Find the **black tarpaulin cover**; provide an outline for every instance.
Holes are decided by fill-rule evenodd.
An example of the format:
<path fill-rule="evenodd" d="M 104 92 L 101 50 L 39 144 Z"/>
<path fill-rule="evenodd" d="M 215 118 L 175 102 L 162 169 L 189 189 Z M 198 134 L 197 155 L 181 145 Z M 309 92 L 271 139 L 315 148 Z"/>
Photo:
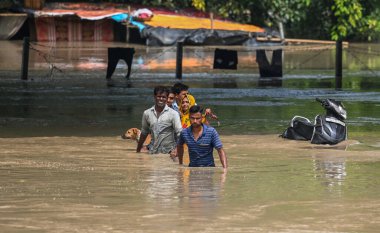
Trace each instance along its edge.
<path fill-rule="evenodd" d="M 146 44 L 149 46 L 168 46 L 175 45 L 179 41 L 184 43 L 184 45 L 243 45 L 247 43 L 251 43 L 256 41 L 255 38 L 257 36 L 265 36 L 265 33 L 252 33 L 240 31 L 220 30 L 198 29 L 174 29 L 159 27 L 147 27 L 141 31 L 141 37 L 146 38 Z"/>

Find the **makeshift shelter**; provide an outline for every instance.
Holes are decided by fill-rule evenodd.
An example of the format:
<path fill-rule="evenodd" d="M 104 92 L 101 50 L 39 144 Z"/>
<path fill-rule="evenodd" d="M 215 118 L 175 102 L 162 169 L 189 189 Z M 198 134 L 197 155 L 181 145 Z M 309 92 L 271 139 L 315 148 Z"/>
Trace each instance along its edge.
<path fill-rule="evenodd" d="M 111 6 L 105 5 L 83 4 L 85 3 L 73 4 L 56 3 L 54 4 L 48 5 L 40 10 L 29 10 L 27 11 L 33 15 L 35 26 L 36 41 L 114 41 L 114 21 L 110 18 L 111 16 L 126 12 L 124 9 L 117 9 Z"/>
<path fill-rule="evenodd" d="M 205 44 L 210 45 L 238 45 L 243 44 L 250 40 L 251 40 L 260 35 L 265 35 L 264 29 L 256 26 L 236 23 L 234 22 L 217 19 L 199 17 L 195 17 L 179 15 L 156 14 L 150 21 L 143 22 L 147 26 L 141 31 L 142 37 L 147 38 L 147 45 L 173 45 L 178 41 L 182 41 L 186 44 L 197 45 L 201 45 Z"/>
<path fill-rule="evenodd" d="M 26 20 L 28 15 L 24 14 L 6 13 L 0 13 L 0 29 L 1 27 L 0 34 L 0 40 L 5 40 L 9 39 L 17 33 L 20 29 Z"/>
<path fill-rule="evenodd" d="M 147 45 L 154 46 L 172 45 L 180 41 L 185 44 L 198 45 L 239 45 L 249 43 L 256 43 L 257 36 L 266 36 L 265 30 L 259 27 L 251 25 L 237 23 L 220 19 L 207 18 L 204 13 L 200 18 L 199 14 L 188 14 L 176 13 L 159 9 L 150 9 L 153 13 L 146 22 L 140 20 L 132 13 L 139 8 L 107 3 L 98 4 L 80 3 L 55 3 L 53 4 L 45 4 L 45 7 L 40 10 L 36 10 L 26 9 L 25 11 L 32 14 L 34 19 L 36 40 L 39 41 L 113 41 L 122 38 L 129 38 L 132 30 L 138 31 L 138 37 L 142 38 Z"/>
<path fill-rule="evenodd" d="M 1 0 L 0 3 L 0 40 L 5 40 L 9 39 L 17 33 L 20 29 L 26 20 L 27 19 L 27 15 L 22 13 L 15 13 L 11 11 L 15 4 L 10 0 Z"/>

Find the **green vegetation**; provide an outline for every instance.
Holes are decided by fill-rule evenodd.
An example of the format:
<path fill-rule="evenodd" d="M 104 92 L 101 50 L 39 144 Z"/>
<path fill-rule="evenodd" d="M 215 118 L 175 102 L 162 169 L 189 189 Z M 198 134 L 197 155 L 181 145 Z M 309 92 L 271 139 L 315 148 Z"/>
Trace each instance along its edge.
<path fill-rule="evenodd" d="M 355 41 L 380 41 L 380 0 L 227 0 L 223 1 L 209 0 L 145 0 L 143 1 L 130 1 L 130 3 L 138 3 L 149 6 L 162 6 L 174 9 L 179 9 L 192 7 L 205 12 L 211 12 L 244 23 L 249 23 L 264 27 L 270 28 L 280 31 L 283 24 L 283 26 L 286 37 L 290 37 L 314 39 L 328 39 L 337 40 L 341 39 Z"/>
<path fill-rule="evenodd" d="M 380 0 L 226 0 L 222 1 L 212 0 L 106 0 L 84 0 L 80 1 L 70 0 L 44 0 L 45 3 L 56 2 L 86 2 L 90 3 L 111 2 L 125 4 L 134 4 L 149 7 L 164 7 L 172 10 L 189 9 L 196 9 L 205 12 L 211 12 L 217 15 L 239 22 L 252 24 L 278 31 L 283 35 L 289 38 L 297 38 L 338 40 L 361 41 L 365 42 L 380 41 Z M 4 0 L 20 4 L 24 1 L 18 0 Z"/>

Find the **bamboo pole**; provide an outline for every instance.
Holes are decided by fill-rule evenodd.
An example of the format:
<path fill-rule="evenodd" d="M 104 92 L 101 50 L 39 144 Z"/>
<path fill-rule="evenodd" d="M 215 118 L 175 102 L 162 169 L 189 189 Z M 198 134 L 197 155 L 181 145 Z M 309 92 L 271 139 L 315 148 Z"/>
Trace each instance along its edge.
<path fill-rule="evenodd" d="M 295 39 L 291 38 L 287 38 L 286 37 L 285 42 L 294 43 L 310 43 L 325 44 L 329 44 L 333 45 L 336 44 L 336 41 L 320 40 L 303 39 Z M 347 42 L 343 42 L 342 40 L 342 45 L 344 46 L 348 46 L 349 43 Z"/>

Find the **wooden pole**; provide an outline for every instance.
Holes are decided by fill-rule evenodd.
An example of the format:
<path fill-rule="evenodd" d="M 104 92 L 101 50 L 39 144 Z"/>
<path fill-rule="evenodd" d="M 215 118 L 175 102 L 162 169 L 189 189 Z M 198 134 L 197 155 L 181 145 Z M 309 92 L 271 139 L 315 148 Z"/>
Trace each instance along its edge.
<path fill-rule="evenodd" d="M 182 68 L 183 52 L 183 42 L 177 42 L 177 46 L 176 59 L 176 78 L 178 79 L 182 79 Z"/>
<path fill-rule="evenodd" d="M 21 75 L 21 79 L 23 80 L 27 80 L 28 78 L 28 73 L 29 55 L 29 37 L 24 37 L 23 44 L 22 58 Z"/>
<path fill-rule="evenodd" d="M 336 40 L 336 57 L 335 82 L 335 89 L 341 89 L 342 87 L 342 40 L 338 40 L 337 42 Z"/>
<path fill-rule="evenodd" d="M 289 43 L 298 44 L 303 44 L 301 43 L 308 44 L 327 44 L 332 45 L 336 44 L 336 41 L 320 40 L 303 39 L 299 39 L 285 38 L 285 42 Z M 347 42 L 342 42 L 343 46 L 347 47 L 350 44 Z"/>
<path fill-rule="evenodd" d="M 210 12 L 210 24 L 211 32 L 215 31 L 214 30 L 214 19 L 213 14 L 214 13 Z"/>

